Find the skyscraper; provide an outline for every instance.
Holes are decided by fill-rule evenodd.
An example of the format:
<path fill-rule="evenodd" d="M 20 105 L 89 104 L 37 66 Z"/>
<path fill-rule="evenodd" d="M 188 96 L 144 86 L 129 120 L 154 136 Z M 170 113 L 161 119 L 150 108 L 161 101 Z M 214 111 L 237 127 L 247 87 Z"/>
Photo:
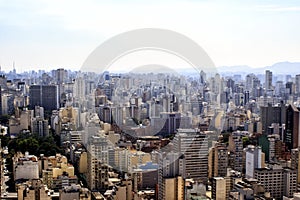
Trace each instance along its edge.
<path fill-rule="evenodd" d="M 185 164 L 184 156 L 179 153 L 170 152 L 166 153 L 162 152 L 159 156 L 158 182 L 158 198 L 161 199 L 183 199 L 184 181 L 182 175 L 184 172 L 184 162 Z"/>
<path fill-rule="evenodd" d="M 289 149 L 298 148 L 299 144 L 299 136 L 300 132 L 299 125 L 299 108 L 292 104 L 290 104 L 287 109 L 286 114 L 286 129 L 284 135 L 284 141 Z"/>
<path fill-rule="evenodd" d="M 298 74 L 297 76 L 296 74 L 295 81 L 295 91 L 296 89 L 295 93 L 299 96 L 300 96 L 300 74 Z"/>
<path fill-rule="evenodd" d="M 219 200 L 227 199 L 226 198 L 226 180 L 222 177 L 214 177 L 212 180 L 212 199 Z"/>
<path fill-rule="evenodd" d="M 46 120 L 40 117 L 39 117 L 32 119 L 32 134 L 36 134 L 40 137 L 45 137 L 49 136 L 49 129 L 48 120 Z"/>
<path fill-rule="evenodd" d="M 29 89 L 29 100 L 30 106 L 33 110 L 35 106 L 41 106 L 45 108 L 43 109 L 50 111 L 58 109 L 58 89 L 57 85 L 31 85 Z"/>
<path fill-rule="evenodd" d="M 273 107 L 270 103 L 266 106 L 262 106 L 260 107 L 261 113 L 261 120 L 263 127 L 263 133 L 267 133 L 268 127 L 271 126 L 272 123 L 278 123 L 280 126 L 285 123 L 285 118 L 286 108 L 285 103 L 284 105 L 283 102 L 279 104 L 274 106 Z"/>
<path fill-rule="evenodd" d="M 207 183 L 208 171 L 208 145 L 207 138 L 206 134 L 201 133 L 197 130 L 193 129 L 178 129 L 178 133 L 176 135 L 174 139 L 174 150 L 179 153 L 184 154 L 185 162 L 184 166 L 185 170 L 183 176 L 185 178 L 192 178 L 196 181 L 199 181 L 205 184 Z"/>
<path fill-rule="evenodd" d="M 254 178 L 254 170 L 257 168 L 261 168 L 262 164 L 261 162 L 262 158 L 261 159 L 262 153 L 261 147 L 256 147 L 252 145 L 248 145 L 247 149 L 246 150 L 246 178 Z"/>
<path fill-rule="evenodd" d="M 212 147 L 209 153 L 209 167 L 209 178 L 216 177 L 225 177 L 227 173 L 228 161 L 228 152 L 225 144 L 219 143 L 218 143 L 213 147 Z"/>
<path fill-rule="evenodd" d="M 2 115 L 2 89 L 0 85 L 0 115 Z"/>
<path fill-rule="evenodd" d="M 264 185 L 265 189 L 266 192 L 270 192 L 271 196 L 277 199 L 281 199 L 284 195 L 288 197 L 291 197 L 291 193 L 292 194 L 296 192 L 297 180 L 296 182 L 297 172 L 296 170 L 292 170 L 288 168 L 282 168 L 282 166 L 274 165 L 270 165 L 269 168 L 261 168 L 255 169 L 254 174 L 254 178 Z"/>
<path fill-rule="evenodd" d="M 272 88 L 272 72 L 270 70 L 266 70 L 265 73 L 265 89 L 267 90 L 271 90 Z"/>
<path fill-rule="evenodd" d="M 236 131 L 231 134 L 229 138 L 229 142 L 230 158 L 231 163 L 230 163 L 232 168 L 237 171 L 242 172 L 243 166 L 243 143 L 242 139 L 243 135 L 242 132 Z"/>

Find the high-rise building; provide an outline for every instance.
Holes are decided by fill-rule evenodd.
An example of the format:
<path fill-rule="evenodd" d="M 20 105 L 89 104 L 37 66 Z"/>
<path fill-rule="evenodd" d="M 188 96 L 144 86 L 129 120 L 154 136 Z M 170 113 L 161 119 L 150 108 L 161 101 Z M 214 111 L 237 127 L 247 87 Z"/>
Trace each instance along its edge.
<path fill-rule="evenodd" d="M 230 164 L 233 169 L 237 171 L 242 172 L 243 166 L 243 143 L 242 139 L 243 135 L 242 132 L 236 131 L 231 134 L 229 138 L 229 142 L 230 160 Z"/>
<path fill-rule="evenodd" d="M 0 85 L 0 115 L 2 115 L 2 89 Z"/>
<path fill-rule="evenodd" d="M 300 93 L 300 74 L 298 74 L 297 76 L 296 74 L 295 81 L 295 91 L 296 95 L 298 95 L 299 97 Z"/>
<path fill-rule="evenodd" d="M 248 74 L 246 77 L 245 89 L 249 91 L 252 91 L 253 87 L 254 83 L 253 85 L 254 80 L 256 77 L 253 73 L 252 74 Z"/>
<path fill-rule="evenodd" d="M 246 150 L 246 174 L 246 178 L 254 178 L 254 170 L 257 168 L 261 168 L 262 164 L 261 165 L 262 157 L 261 159 L 262 155 L 261 147 L 256 147 L 252 145 L 248 145 L 247 149 Z"/>
<path fill-rule="evenodd" d="M 2 114 L 5 115 L 12 115 L 14 112 L 14 95 L 10 94 L 2 94 L 1 104 L 2 108 Z"/>
<path fill-rule="evenodd" d="M 292 104 L 291 104 L 287 107 L 286 114 L 286 120 L 284 138 L 283 138 L 289 150 L 300 147 L 299 146 L 299 136 L 300 132 L 299 125 L 300 124 L 299 117 L 299 108 Z"/>
<path fill-rule="evenodd" d="M 55 71 L 55 76 L 57 84 L 61 84 L 65 82 L 67 71 L 66 71 L 62 68 L 60 68 Z"/>
<path fill-rule="evenodd" d="M 268 167 L 270 168 L 263 168 L 255 169 L 254 176 L 254 178 L 258 180 L 260 183 L 264 185 L 265 189 L 266 192 L 270 192 L 271 196 L 277 199 L 281 199 L 284 195 L 292 198 L 291 194 L 295 193 L 297 188 L 297 174 L 296 170 L 292 170 L 287 168 L 283 168 L 280 166 L 276 165 L 272 165 Z"/>
<path fill-rule="evenodd" d="M 88 153 L 87 157 L 88 163 L 87 182 L 88 185 L 91 190 L 98 190 L 102 191 L 108 188 L 109 184 L 108 179 L 109 173 L 112 169 L 112 167 L 108 165 L 108 147 L 109 147 L 107 138 L 103 135 L 99 135 L 97 136 L 91 136 L 90 138 L 90 142 L 87 147 L 88 151 Z"/>
<path fill-rule="evenodd" d="M 284 103 L 282 101 L 281 103 L 276 105 L 272 106 L 272 104 L 268 104 L 267 106 L 262 106 L 260 107 L 261 113 L 261 121 L 263 125 L 263 133 L 267 133 L 268 129 L 268 127 L 272 125 L 272 123 L 278 123 L 280 126 L 285 123 L 286 114 L 285 116 L 286 111 L 286 107 Z"/>
<path fill-rule="evenodd" d="M 21 153 L 14 157 L 13 160 L 13 167 L 14 171 L 13 172 L 14 176 L 14 180 L 25 179 L 38 179 L 39 177 L 39 170 L 38 161 L 37 157 L 33 155 L 29 155 L 29 153 L 25 151 L 25 155 L 21 154 Z"/>
<path fill-rule="evenodd" d="M 184 170 L 183 178 L 192 178 L 196 181 L 201 182 L 205 184 L 207 183 L 208 171 L 208 148 L 207 135 L 202 133 L 195 129 L 178 129 L 178 132 L 173 140 L 174 144 L 174 151 L 179 153 L 184 154 L 185 162 L 184 166 L 185 172 Z"/>
<path fill-rule="evenodd" d="M 212 199 L 217 200 L 222 200 L 226 199 L 226 182 L 225 178 L 221 177 L 214 177 L 212 180 Z"/>
<path fill-rule="evenodd" d="M 159 154 L 158 185 L 158 199 L 166 200 L 169 199 L 184 199 L 183 193 L 184 187 L 184 177 L 183 179 L 182 175 L 184 172 L 184 163 L 185 161 L 184 156 L 180 155 L 180 153 L 169 152 L 167 153 L 163 153 Z"/>
<path fill-rule="evenodd" d="M 163 180 L 165 187 L 164 187 L 162 192 L 163 194 L 162 198 L 159 199 L 166 200 L 172 199 L 177 200 L 184 200 L 184 187 L 185 189 L 184 183 L 185 183 L 184 179 L 180 176 L 172 178 L 164 178 Z"/>
<path fill-rule="evenodd" d="M 294 93 L 295 89 L 295 84 L 292 82 L 287 82 L 286 85 L 285 89 L 286 87 L 286 91 L 287 95 L 290 95 Z"/>
<path fill-rule="evenodd" d="M 299 163 L 300 157 L 300 152 L 299 148 L 295 148 L 297 149 L 292 149 L 291 152 L 291 168 L 297 171 L 297 188 L 298 186 L 297 190 L 299 191 L 300 185 L 300 161 Z"/>
<path fill-rule="evenodd" d="M 213 147 L 212 147 L 209 153 L 209 176 L 210 178 L 215 177 L 225 177 L 227 173 L 228 161 L 228 151 L 225 144 L 219 143 L 218 143 Z"/>
<path fill-rule="evenodd" d="M 267 90 L 271 90 L 272 88 L 272 72 L 270 70 L 266 70 L 265 73 L 265 89 Z"/>
<path fill-rule="evenodd" d="M 4 179 L 3 174 L 3 170 L 2 155 L 2 147 L 1 138 L 0 141 L 0 183 L 2 187 L 4 184 L 3 181 Z M 0 198 L 2 195 L 2 188 L 0 190 Z"/>
<path fill-rule="evenodd" d="M 59 104 L 58 103 L 58 89 L 57 85 L 31 85 L 29 89 L 29 103 L 31 108 L 34 109 L 35 106 L 40 106 L 44 107 L 45 110 L 50 111 L 58 109 Z"/>
<path fill-rule="evenodd" d="M 33 119 L 32 122 L 31 129 L 32 127 L 32 134 L 35 134 L 39 136 L 40 137 L 45 137 L 49 136 L 49 129 L 48 120 L 44 119 L 40 117 L 37 117 Z"/>
<path fill-rule="evenodd" d="M 206 82 L 206 73 L 202 70 L 201 69 L 200 76 L 200 83 L 203 84 Z"/>

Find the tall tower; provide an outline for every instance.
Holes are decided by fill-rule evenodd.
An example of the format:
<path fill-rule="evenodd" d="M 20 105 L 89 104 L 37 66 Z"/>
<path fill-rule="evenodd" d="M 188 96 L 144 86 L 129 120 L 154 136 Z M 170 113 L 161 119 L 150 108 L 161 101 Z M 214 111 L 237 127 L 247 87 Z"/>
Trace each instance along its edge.
<path fill-rule="evenodd" d="M 176 135 L 174 139 L 174 151 L 185 155 L 185 163 L 184 165 L 185 171 L 182 178 L 192 178 L 196 181 L 201 182 L 205 184 L 207 183 L 208 171 L 208 145 L 207 138 L 206 134 L 201 133 L 197 130 L 193 129 L 178 129 L 178 133 Z"/>
<path fill-rule="evenodd" d="M 183 199 L 184 187 L 184 180 L 182 176 L 184 172 L 184 163 L 185 161 L 184 156 L 179 153 L 170 152 L 166 153 L 162 151 L 159 155 L 159 159 L 158 180 L 158 199 Z"/>
<path fill-rule="evenodd" d="M 44 107 L 45 110 L 50 111 L 58 109 L 59 105 L 58 104 L 58 89 L 57 85 L 31 85 L 29 89 L 29 99 L 31 108 L 34 109 L 36 105 L 37 106 L 41 106 Z"/>
<path fill-rule="evenodd" d="M 0 115 L 2 115 L 2 89 L 0 85 Z"/>
<path fill-rule="evenodd" d="M 300 132 L 299 125 L 300 123 L 299 118 L 299 109 L 295 106 L 292 104 L 290 104 L 287 109 L 286 112 L 286 128 L 284 136 L 284 141 L 289 149 L 298 148 L 299 146 L 299 136 Z"/>
<path fill-rule="evenodd" d="M 272 88 L 272 72 L 270 70 L 266 70 L 265 73 L 265 89 L 267 90 L 271 90 Z"/>
<path fill-rule="evenodd" d="M 298 74 L 297 76 L 296 74 L 295 81 L 295 91 L 296 89 L 295 93 L 299 96 L 300 96 L 300 74 Z"/>
<path fill-rule="evenodd" d="M 254 170 L 257 168 L 261 168 L 262 152 L 261 147 L 256 147 L 252 145 L 248 145 L 247 149 L 246 150 L 246 178 L 254 178 Z"/>
<path fill-rule="evenodd" d="M 243 143 L 242 139 L 243 135 L 242 132 L 236 131 L 237 132 L 233 132 L 229 137 L 229 145 L 230 155 L 231 165 L 233 169 L 237 171 L 242 172 L 243 166 Z"/>

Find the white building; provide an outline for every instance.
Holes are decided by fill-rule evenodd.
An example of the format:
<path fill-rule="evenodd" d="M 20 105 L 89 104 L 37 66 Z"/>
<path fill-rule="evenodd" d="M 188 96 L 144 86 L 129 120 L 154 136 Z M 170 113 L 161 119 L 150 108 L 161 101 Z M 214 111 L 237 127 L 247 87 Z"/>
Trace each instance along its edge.
<path fill-rule="evenodd" d="M 257 168 L 261 168 L 262 152 L 261 147 L 256 147 L 252 145 L 248 145 L 247 149 L 246 150 L 246 178 L 254 178 L 254 170 Z"/>
<path fill-rule="evenodd" d="M 38 161 L 37 157 L 33 155 L 29 155 L 28 151 L 27 153 L 26 151 L 25 156 L 21 154 L 16 155 L 13 159 L 14 173 L 14 180 L 23 179 L 38 179 L 39 177 L 39 168 Z"/>

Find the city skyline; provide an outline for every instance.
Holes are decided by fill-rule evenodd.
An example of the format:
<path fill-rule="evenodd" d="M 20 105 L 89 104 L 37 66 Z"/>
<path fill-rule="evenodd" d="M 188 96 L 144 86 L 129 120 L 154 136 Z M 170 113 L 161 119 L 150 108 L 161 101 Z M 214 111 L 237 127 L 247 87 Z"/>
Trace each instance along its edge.
<path fill-rule="evenodd" d="M 80 200 L 105 199 L 143 200 L 147 199 L 170 200 L 212 199 L 217 200 L 300 200 L 300 70 L 300 27 L 296 25 L 300 18 L 300 2 L 295 1 L 263 0 L 244 1 L 206 0 L 168 0 L 160 1 L 114 0 L 109 2 L 94 0 L 81 1 L 35 0 L 20 1 L 14 0 L 0 0 L 0 199 L 37 200 L 75 199 Z"/>

